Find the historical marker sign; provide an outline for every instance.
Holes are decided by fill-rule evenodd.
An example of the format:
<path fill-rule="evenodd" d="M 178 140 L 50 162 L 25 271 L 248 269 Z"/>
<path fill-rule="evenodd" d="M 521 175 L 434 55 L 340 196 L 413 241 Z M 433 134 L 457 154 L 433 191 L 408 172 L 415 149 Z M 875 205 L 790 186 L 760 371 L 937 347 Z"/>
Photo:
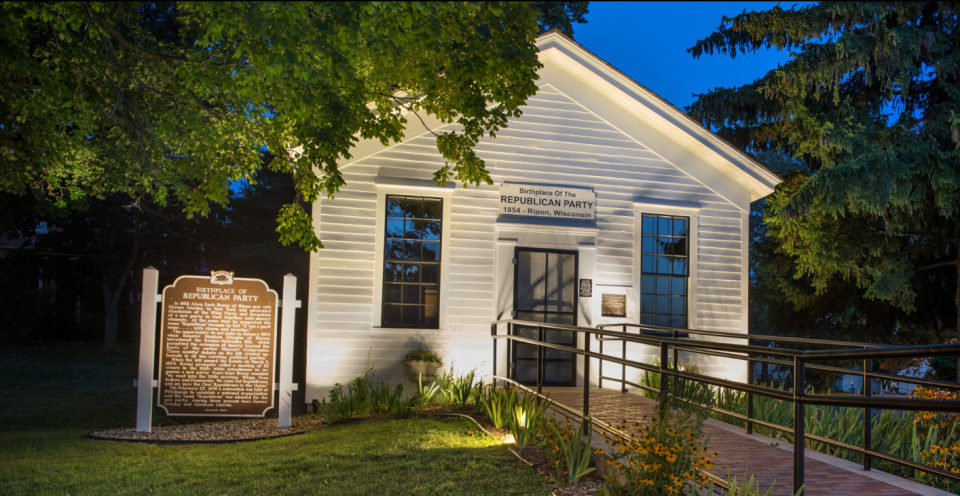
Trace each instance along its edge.
<path fill-rule="evenodd" d="M 500 215 L 510 215 L 534 217 L 542 217 L 569 220 L 594 220 L 596 209 L 596 193 L 590 189 L 507 183 L 503 183 L 499 189 L 500 204 L 499 211 Z"/>
<path fill-rule="evenodd" d="M 274 405 L 274 395 L 278 302 L 277 292 L 269 289 L 264 281 L 256 279 L 234 278 L 232 272 L 214 271 L 210 277 L 182 276 L 163 290 L 162 305 L 158 404 L 168 415 L 211 416 L 261 416 Z"/>
<path fill-rule="evenodd" d="M 620 294 L 602 294 L 601 311 L 601 316 L 608 317 L 626 317 L 626 295 Z"/>

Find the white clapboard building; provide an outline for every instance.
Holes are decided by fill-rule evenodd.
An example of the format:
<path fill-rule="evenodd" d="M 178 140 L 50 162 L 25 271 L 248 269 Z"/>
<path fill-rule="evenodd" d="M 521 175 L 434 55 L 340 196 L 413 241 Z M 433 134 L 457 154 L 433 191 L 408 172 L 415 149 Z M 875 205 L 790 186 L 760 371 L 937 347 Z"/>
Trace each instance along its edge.
<path fill-rule="evenodd" d="M 475 148 L 497 184 L 483 187 L 435 186 L 430 177 L 444 164 L 431 131 L 448 129 L 436 120 L 410 118 L 403 142 L 385 146 L 374 140 L 362 140 L 341 167 L 347 184 L 334 199 L 321 198 L 313 206 L 313 225 L 326 248 L 311 255 L 308 318 L 306 397 L 308 402 L 358 375 L 368 360 L 387 381 L 403 382 L 402 360 L 408 350 L 425 347 L 443 356 L 445 366 L 490 376 L 492 358 L 491 321 L 508 318 L 589 326 L 620 322 L 747 333 L 749 203 L 772 193 L 780 178 L 697 123 L 685 114 L 560 33 L 551 32 L 539 37 L 541 68 L 538 93 L 528 100 L 521 116 Z M 546 385 L 582 385 L 583 360 L 548 354 Z M 700 370 L 715 376 L 742 380 L 747 372 L 744 362 L 701 361 Z M 532 381 L 533 364 L 518 354 L 516 378 Z M 637 346 L 629 354 L 645 360 L 650 351 Z M 499 367 L 507 359 L 500 344 Z M 601 305 L 607 299 L 609 315 L 603 315 Z M 552 334 L 548 338 L 561 342 L 569 338 Z"/>

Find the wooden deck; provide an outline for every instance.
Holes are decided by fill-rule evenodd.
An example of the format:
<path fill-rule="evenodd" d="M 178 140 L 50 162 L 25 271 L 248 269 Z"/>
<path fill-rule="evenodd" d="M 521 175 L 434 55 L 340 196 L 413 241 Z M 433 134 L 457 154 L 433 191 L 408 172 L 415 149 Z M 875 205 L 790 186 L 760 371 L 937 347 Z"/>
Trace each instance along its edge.
<path fill-rule="evenodd" d="M 704 434 L 709 438 L 707 447 L 719 455 L 712 473 L 726 480 L 729 474 L 741 480 L 745 473 L 757 477 L 763 491 L 775 482 L 774 495 L 792 495 L 793 467 L 792 444 L 759 435 L 747 435 L 743 429 L 709 418 L 704 427 Z M 919 494 L 929 495 L 948 494 L 877 470 L 865 472 L 856 464 L 807 449 L 805 464 L 805 494 L 810 496 L 895 495 L 909 496 Z M 626 420 L 630 423 L 643 422 L 655 413 L 656 401 L 631 393 L 624 394 L 615 390 L 590 388 L 590 413 L 594 418 L 612 424 Z M 583 404 L 583 388 L 543 388 L 544 394 L 549 393 L 552 400 L 579 411 Z"/>

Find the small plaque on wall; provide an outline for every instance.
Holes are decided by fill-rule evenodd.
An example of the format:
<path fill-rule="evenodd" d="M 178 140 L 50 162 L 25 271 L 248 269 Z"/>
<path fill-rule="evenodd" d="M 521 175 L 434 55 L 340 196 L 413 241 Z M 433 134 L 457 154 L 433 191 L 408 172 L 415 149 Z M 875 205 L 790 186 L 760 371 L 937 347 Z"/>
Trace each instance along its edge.
<path fill-rule="evenodd" d="M 601 315 L 604 317 L 626 317 L 626 295 L 620 294 L 603 294 L 601 304 Z"/>
<path fill-rule="evenodd" d="M 579 297 L 592 297 L 592 279 L 579 279 Z"/>

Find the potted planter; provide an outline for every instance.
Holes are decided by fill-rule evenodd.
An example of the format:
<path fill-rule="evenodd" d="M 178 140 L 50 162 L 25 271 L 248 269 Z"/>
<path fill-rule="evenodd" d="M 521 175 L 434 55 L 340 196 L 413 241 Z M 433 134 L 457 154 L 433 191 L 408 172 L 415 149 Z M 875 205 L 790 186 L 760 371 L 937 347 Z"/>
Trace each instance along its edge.
<path fill-rule="evenodd" d="M 437 355 L 425 349 L 416 349 L 408 352 L 403 364 L 407 379 L 415 384 L 419 384 L 421 376 L 424 385 L 432 384 L 436 379 L 436 372 L 442 365 L 442 359 Z"/>

